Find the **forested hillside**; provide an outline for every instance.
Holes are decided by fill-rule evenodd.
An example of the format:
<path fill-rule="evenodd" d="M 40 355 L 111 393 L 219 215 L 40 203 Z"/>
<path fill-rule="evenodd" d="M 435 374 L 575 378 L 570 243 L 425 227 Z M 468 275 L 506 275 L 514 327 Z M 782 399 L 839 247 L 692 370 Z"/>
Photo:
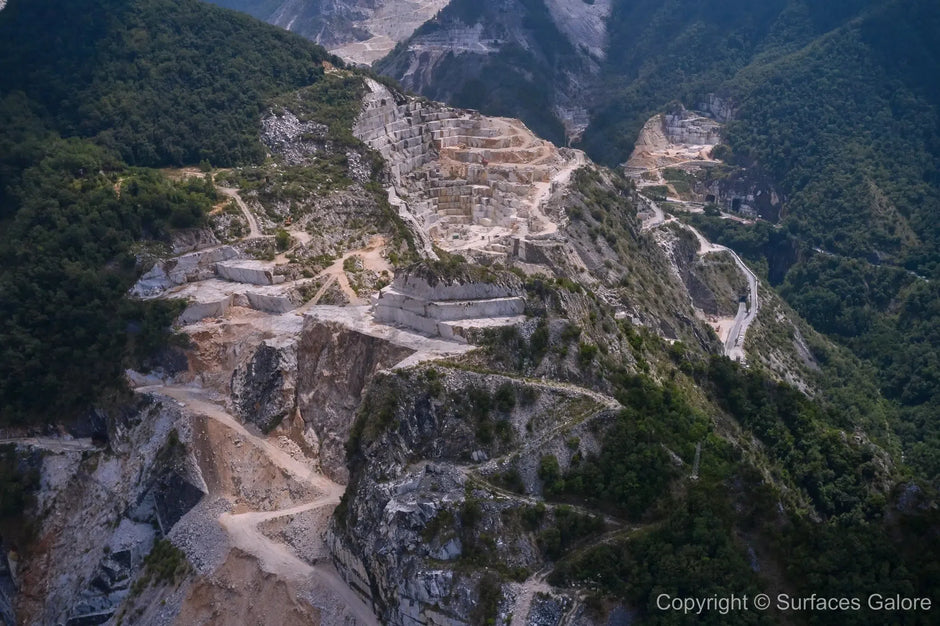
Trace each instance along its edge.
<path fill-rule="evenodd" d="M 133 302 L 123 296 L 137 276 L 135 254 L 143 250 L 137 242 L 165 243 L 173 230 L 200 226 L 218 198 L 212 184 L 172 183 L 156 170 L 139 168 L 210 162 L 219 165 L 259 163 L 265 154 L 258 138 L 260 114 L 268 98 L 317 81 L 323 74 L 322 62 L 332 58 L 316 45 L 247 17 L 191 0 L 82 0 L 66 3 L 39 0 L 11 2 L 0 14 L 0 36 L 5 44 L 0 60 L 0 294 L 0 422 L 51 421 L 72 417 L 119 389 L 124 366 L 153 352 L 167 341 L 166 331 L 175 309 L 165 303 Z"/>

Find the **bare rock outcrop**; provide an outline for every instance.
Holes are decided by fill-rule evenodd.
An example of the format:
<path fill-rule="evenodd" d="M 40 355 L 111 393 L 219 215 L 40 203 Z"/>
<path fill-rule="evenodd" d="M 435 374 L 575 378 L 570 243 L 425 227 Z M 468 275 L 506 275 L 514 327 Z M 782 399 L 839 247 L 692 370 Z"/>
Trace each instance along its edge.
<path fill-rule="evenodd" d="M 255 425 L 264 433 L 269 432 L 294 411 L 296 400 L 297 346 L 293 339 L 272 340 L 263 341 L 255 351 L 252 357 L 242 364 L 234 373 L 231 388 L 231 397 L 235 414 L 244 421 Z"/>
<path fill-rule="evenodd" d="M 261 138 L 263 143 L 272 153 L 283 157 L 286 165 L 299 165 L 307 163 L 311 157 L 323 151 L 323 144 L 328 135 L 329 130 L 327 126 L 313 122 L 303 122 L 291 112 L 286 110 L 280 110 L 276 112 L 271 112 L 262 118 L 262 127 Z"/>
<path fill-rule="evenodd" d="M 616 403 L 563 385 L 533 384 L 506 377 L 431 367 L 412 369 L 378 377 L 365 398 L 351 440 L 353 474 L 345 507 L 338 510 L 328 538 L 335 564 L 350 584 L 372 600 L 383 623 L 398 625 L 466 624 L 497 617 L 504 619 L 518 607 L 507 573 L 520 582 L 544 567 L 546 558 L 533 533 L 526 531 L 518 521 L 524 514 L 550 520 L 575 513 L 536 503 L 543 484 L 536 471 L 543 454 L 557 455 L 560 466 L 567 469 L 573 457 L 597 452 L 596 432 L 603 429 Z M 497 485 L 505 475 L 523 476 L 515 491 Z M 568 597 L 565 604 L 569 610 L 578 602 Z M 580 437 L 578 446 L 572 446 L 573 437 Z M 604 522 L 593 519 L 599 531 Z M 565 415 L 562 420 L 544 418 Z"/>
<path fill-rule="evenodd" d="M 325 323 L 308 317 L 304 324 L 297 351 L 297 404 L 303 419 L 315 432 L 320 445 L 319 455 L 321 467 L 326 475 L 337 482 L 344 483 L 348 480 L 345 447 L 356 411 L 360 405 L 363 390 L 376 372 L 389 367 L 410 355 L 413 351 L 334 323 Z"/>
<path fill-rule="evenodd" d="M 200 501 L 208 489 L 192 450 L 192 431 L 178 407 L 147 398 L 134 408 L 109 420 L 110 444 L 109 449 L 84 449 L 47 440 L 23 444 L 23 448 L 38 451 L 40 486 L 35 507 L 44 515 L 35 516 L 38 552 L 32 554 L 17 568 L 16 579 L 19 590 L 14 603 L 19 623 L 54 624 L 104 623 L 131 593 L 131 585 L 156 539 L 169 535 L 180 519 Z"/>
<path fill-rule="evenodd" d="M 482 248 L 493 238 L 554 232 L 557 227 L 541 211 L 542 201 L 555 190 L 557 182 L 581 163 L 581 156 L 575 151 L 561 150 L 536 136 L 517 120 L 486 117 L 477 112 L 457 109 L 404 96 L 372 80 L 367 80 L 370 92 L 365 96 L 363 109 L 354 129 L 356 136 L 381 154 L 386 161 L 390 180 L 400 198 L 399 211 L 423 233 L 428 233 L 444 249 L 465 247 L 467 243 Z M 494 254 L 506 252 L 493 247 Z"/>
<path fill-rule="evenodd" d="M 514 325 L 524 320 L 525 303 L 521 281 L 514 275 L 507 272 L 496 273 L 473 267 L 452 275 L 443 274 L 427 264 L 419 264 L 397 273 L 393 284 L 381 290 L 374 303 L 375 321 L 408 327 L 422 333 L 458 341 L 467 341 L 472 329 Z"/>

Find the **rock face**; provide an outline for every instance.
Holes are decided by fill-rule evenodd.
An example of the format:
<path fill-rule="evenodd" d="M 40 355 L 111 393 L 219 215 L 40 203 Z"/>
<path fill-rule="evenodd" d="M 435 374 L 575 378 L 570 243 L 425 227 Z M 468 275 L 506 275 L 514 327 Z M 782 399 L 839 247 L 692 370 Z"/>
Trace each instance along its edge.
<path fill-rule="evenodd" d="M 400 41 L 408 37 L 420 26 L 448 4 L 449 0 L 277 0 L 273 2 L 264 0 L 214 0 L 216 4 L 244 11 L 268 22 L 299 34 L 312 40 L 349 61 L 368 64 L 385 55 Z"/>
<path fill-rule="evenodd" d="M 587 97 L 599 74 L 608 43 L 607 21 L 612 7 L 610 0 L 547 0 L 543 2 L 505 0 L 501 2 L 460 2 L 452 4 L 377 64 L 378 70 L 397 79 L 407 88 L 430 98 L 470 107 L 490 108 L 524 119 L 543 136 L 560 143 L 579 137 L 587 127 L 589 102 Z M 500 84 L 496 90 L 478 88 L 482 85 Z M 501 95 L 489 100 L 487 91 Z"/>
<path fill-rule="evenodd" d="M 136 297 L 143 298 L 156 296 L 175 286 L 212 277 L 216 272 L 216 264 L 233 259 L 238 256 L 238 252 L 230 246 L 223 246 L 218 248 L 187 254 L 163 261 L 159 261 L 147 272 L 141 277 L 131 290 L 130 294 Z"/>
<path fill-rule="evenodd" d="M 284 282 L 284 277 L 275 275 L 273 265 L 267 262 L 246 260 L 247 261 L 227 261 L 216 264 L 216 273 L 220 278 L 234 282 L 258 285 L 272 285 Z"/>
<path fill-rule="evenodd" d="M 246 422 L 254 424 L 264 433 L 269 432 L 294 411 L 296 400 L 297 354 L 295 341 L 283 340 L 266 340 L 259 345 L 250 359 L 244 363 L 234 372 L 231 388 L 231 397 L 236 415 Z"/>
<path fill-rule="evenodd" d="M 540 201 L 553 190 L 555 177 L 575 167 L 580 158 L 574 151 L 560 151 L 549 143 L 539 139 L 518 121 L 484 117 L 475 112 L 456 109 L 394 93 L 371 79 L 363 110 L 354 129 L 356 136 L 381 153 L 387 163 L 392 184 L 403 202 L 401 207 L 423 232 L 427 232 L 445 249 L 458 248 L 472 241 L 511 235 L 534 235 L 553 231 L 556 225 L 540 211 Z"/>
<path fill-rule="evenodd" d="M 546 560 L 531 534 L 512 521 L 533 503 L 528 496 L 495 487 L 491 478 L 511 468 L 520 473 L 524 492 L 538 494 L 542 488 L 536 471 L 543 454 L 556 454 L 561 467 L 567 468 L 577 451 L 565 442 L 579 436 L 580 455 L 597 449 L 597 431 L 602 430 L 611 412 L 604 404 L 572 390 L 545 385 L 532 387 L 515 379 L 450 370 L 418 369 L 378 377 L 366 397 L 353 436 L 355 458 L 347 509 L 338 514 L 329 538 L 335 562 L 350 584 L 371 596 L 383 624 L 464 624 L 488 619 L 477 612 L 483 578 L 479 570 L 498 561 L 501 569 L 535 572 Z M 524 608 L 507 581 L 496 580 L 501 614 Z M 480 403 L 500 390 L 501 397 L 514 399 L 482 412 Z M 481 420 L 498 424 L 500 435 L 491 439 L 480 435 Z M 546 415 L 567 415 L 568 431 Z M 551 520 L 557 512 L 549 505 L 543 514 Z M 430 389 L 426 383 L 429 376 L 439 383 Z M 528 607 L 519 617 L 529 619 Z M 534 602 L 532 616 L 539 612 Z"/>
<path fill-rule="evenodd" d="M 737 110 L 733 102 L 714 94 L 709 94 L 702 102 L 698 104 L 697 109 L 705 113 L 718 122 L 724 124 L 733 120 L 736 114 Z"/>
<path fill-rule="evenodd" d="M 693 161 L 708 161 L 711 149 L 721 141 L 721 125 L 716 121 L 681 108 L 678 111 L 657 115 L 649 119 L 638 136 L 633 153 L 626 164 L 627 172 L 638 174 L 649 170 L 675 166 Z"/>
<path fill-rule="evenodd" d="M 700 116 L 685 110 L 672 114 L 663 115 L 663 129 L 666 136 L 672 143 L 681 144 L 706 145 L 714 145 L 720 142 L 721 134 L 721 125 L 715 121 L 706 117 Z"/>
<path fill-rule="evenodd" d="M 363 390 L 376 372 L 402 360 L 413 352 L 378 338 L 354 331 L 341 325 L 309 318 L 305 320 L 297 351 L 297 401 L 301 416 L 314 431 L 319 442 L 320 463 L 323 471 L 335 481 L 344 483 L 349 479 L 345 460 L 345 447 L 356 411 L 360 404 Z"/>
<path fill-rule="evenodd" d="M 746 217 L 759 217 L 775 223 L 780 217 L 785 198 L 777 192 L 770 177 L 757 168 L 736 169 L 728 175 L 716 180 L 706 181 L 698 191 L 727 212 L 740 214 Z"/>
<path fill-rule="evenodd" d="M 567 37 L 569 41 L 584 47 L 591 55 L 599 59 L 606 58 L 607 32 L 607 26 L 606 21 L 610 14 L 612 7 L 612 0 L 595 0 L 589 3 L 582 0 L 545 0 L 545 4 L 557 26 Z"/>
<path fill-rule="evenodd" d="M 68 624 L 96 624 L 105 622 L 131 593 L 130 585 L 156 538 L 170 534 L 180 519 L 201 500 L 207 489 L 199 467 L 191 451 L 192 431 L 176 406 L 144 401 L 137 409 L 110 421 L 110 448 L 106 450 L 58 448 L 52 443 L 39 442 L 41 487 L 38 495 L 37 510 L 45 511 L 36 528 L 42 552 L 35 554 L 16 572 L 18 581 L 28 581 L 30 592 L 16 597 L 17 623 Z"/>

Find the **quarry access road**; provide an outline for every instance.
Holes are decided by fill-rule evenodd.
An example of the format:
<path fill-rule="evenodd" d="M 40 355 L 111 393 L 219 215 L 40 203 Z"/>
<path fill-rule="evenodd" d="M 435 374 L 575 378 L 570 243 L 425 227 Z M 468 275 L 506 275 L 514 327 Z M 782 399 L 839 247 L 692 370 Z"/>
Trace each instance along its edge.
<path fill-rule="evenodd" d="M 248 208 L 246 204 L 241 197 L 238 190 L 234 188 L 220 187 L 216 187 L 221 193 L 233 199 L 247 221 L 249 226 L 249 234 L 248 239 L 253 239 L 260 238 L 264 236 L 255 217 Z"/>
<path fill-rule="evenodd" d="M 758 314 L 760 304 L 758 296 L 757 277 L 735 252 L 729 249 L 725 248 L 731 255 L 747 279 L 749 288 L 747 308 L 743 302 L 739 304 L 739 308 L 734 325 L 724 346 L 726 355 L 735 360 L 744 361 L 745 357 L 743 346 L 747 330 Z"/>
<path fill-rule="evenodd" d="M 666 216 L 663 210 L 659 207 L 658 203 L 644 196 L 640 196 L 652 210 L 654 214 L 652 218 L 643 221 L 641 227 L 641 231 L 647 231 L 658 227 L 665 223 L 666 219 Z"/>
<path fill-rule="evenodd" d="M 706 254 L 726 252 L 732 257 L 739 269 L 744 275 L 748 284 L 748 294 L 746 302 L 741 302 L 729 333 L 723 344 L 722 350 L 725 355 L 734 360 L 742 362 L 746 360 L 744 345 L 747 331 L 759 312 L 760 302 L 758 295 L 758 279 L 751 269 L 746 265 L 736 252 L 725 246 L 711 242 L 695 228 L 682 222 L 676 222 L 695 235 L 699 243 L 698 255 L 702 256 Z M 664 212 L 654 200 L 641 196 L 652 209 L 654 213 L 653 217 L 644 221 L 641 227 L 641 231 L 648 231 L 676 220 Z"/>
<path fill-rule="evenodd" d="M 698 238 L 700 245 L 698 255 L 725 252 L 732 257 L 739 269 L 744 275 L 748 283 L 748 294 L 747 301 L 739 303 L 739 307 L 730 332 L 723 345 L 723 351 L 729 358 L 743 362 L 746 358 L 743 348 L 747 330 L 758 314 L 760 305 L 758 294 L 758 278 L 753 272 L 734 251 L 727 247 L 719 244 L 715 244 L 706 239 L 698 230 L 691 226 L 683 224 L 683 227 L 691 231 Z"/>
<path fill-rule="evenodd" d="M 201 388 L 178 385 L 155 385 L 138 388 L 138 392 L 162 395 L 175 401 L 190 412 L 210 418 L 231 430 L 258 449 L 276 466 L 296 479 L 313 487 L 320 495 L 309 502 L 273 511 L 249 511 L 237 514 L 223 513 L 218 520 L 227 533 L 233 546 L 255 557 L 261 569 L 282 579 L 304 584 L 312 578 L 320 582 L 355 619 L 358 624 L 375 626 L 379 623 L 372 611 L 341 578 L 330 563 L 310 564 L 302 560 L 286 545 L 271 539 L 259 530 L 259 525 L 266 521 L 298 514 L 319 508 L 338 505 L 346 487 L 329 479 L 309 464 L 295 458 L 265 438 L 250 431 L 212 399 Z"/>

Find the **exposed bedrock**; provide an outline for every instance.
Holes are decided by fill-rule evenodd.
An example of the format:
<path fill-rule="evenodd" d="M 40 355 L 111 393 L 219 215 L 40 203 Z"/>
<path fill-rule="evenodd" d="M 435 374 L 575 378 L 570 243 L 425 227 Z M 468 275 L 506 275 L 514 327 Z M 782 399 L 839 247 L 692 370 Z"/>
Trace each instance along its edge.
<path fill-rule="evenodd" d="M 674 114 L 667 114 L 663 116 L 663 131 L 665 135 L 672 143 L 679 144 L 710 145 L 719 143 L 721 139 L 721 124 L 711 119 L 699 116 L 684 109 Z"/>
<path fill-rule="evenodd" d="M 238 256 L 238 252 L 231 246 L 223 246 L 218 248 L 191 253 L 165 260 L 158 261 L 152 268 L 141 277 L 131 290 L 131 295 L 138 297 L 150 297 L 160 294 L 169 289 L 176 286 L 213 277 L 216 273 L 216 264 L 222 262 L 230 260 Z"/>
<path fill-rule="evenodd" d="M 531 383 L 508 377 L 429 367 L 377 376 L 365 399 L 351 440 L 353 473 L 343 509 L 339 509 L 328 539 L 336 565 L 345 578 L 373 600 L 382 623 L 397 625 L 454 625 L 472 622 L 473 609 L 480 601 L 482 570 L 498 562 L 501 569 L 535 572 L 544 567 L 544 557 L 532 534 L 513 521 L 534 502 L 527 494 L 542 493 L 537 467 L 544 454 L 555 455 L 562 470 L 569 468 L 572 458 L 597 453 L 599 435 L 610 423 L 616 404 L 596 394 L 550 383 Z M 498 472 L 517 471 L 523 483 L 518 495 L 494 486 Z M 510 583 L 499 585 L 501 617 L 514 611 Z M 538 623 L 531 613 L 521 616 L 524 623 Z M 548 519 L 556 515 L 554 506 L 544 509 Z M 499 405 L 490 405 L 487 398 L 503 397 Z M 491 428 L 495 436 L 480 435 Z"/>
<path fill-rule="evenodd" d="M 544 216 L 538 215 L 537 185 L 550 186 L 555 176 L 579 157 L 572 151 L 562 151 L 537 137 L 518 120 L 485 117 L 476 112 L 456 109 L 403 96 L 370 79 L 362 113 L 354 128 L 355 135 L 380 153 L 387 162 L 391 181 L 407 204 L 407 209 L 422 228 L 445 245 L 455 239 L 466 240 L 469 226 L 496 227 L 522 232 L 536 232 L 546 227 Z"/>
<path fill-rule="evenodd" d="M 295 409 L 297 362 L 297 348 L 295 340 L 275 340 L 271 339 L 261 343 L 250 358 L 236 369 L 232 379 L 231 396 L 235 414 L 244 421 L 255 425 L 263 432 L 268 433 Z"/>
<path fill-rule="evenodd" d="M 171 534 L 178 521 L 200 501 L 207 490 L 201 469 L 192 452 L 193 435 L 188 421 L 176 406 L 148 398 L 122 415 L 108 418 L 109 449 L 56 446 L 53 439 L 21 447 L 39 474 L 41 487 L 35 503 L 37 544 L 43 548 L 17 566 L 15 576 L 20 593 L 12 597 L 19 624 L 99 624 L 105 622 L 132 593 L 131 585 L 156 539 Z"/>
<path fill-rule="evenodd" d="M 240 261 L 228 261 L 216 264 L 216 272 L 220 278 L 234 282 L 258 285 L 272 285 L 284 282 L 285 278 L 274 274 L 274 266 L 268 262 L 252 260 L 242 260 Z"/>
<path fill-rule="evenodd" d="M 325 474 L 337 482 L 344 483 L 348 481 L 345 447 L 356 411 L 360 405 L 363 389 L 377 371 L 391 366 L 412 354 L 413 350 L 394 345 L 385 340 L 358 332 L 341 325 L 308 318 L 304 323 L 297 351 L 297 404 L 304 421 L 314 430 L 319 441 L 321 467 Z"/>

